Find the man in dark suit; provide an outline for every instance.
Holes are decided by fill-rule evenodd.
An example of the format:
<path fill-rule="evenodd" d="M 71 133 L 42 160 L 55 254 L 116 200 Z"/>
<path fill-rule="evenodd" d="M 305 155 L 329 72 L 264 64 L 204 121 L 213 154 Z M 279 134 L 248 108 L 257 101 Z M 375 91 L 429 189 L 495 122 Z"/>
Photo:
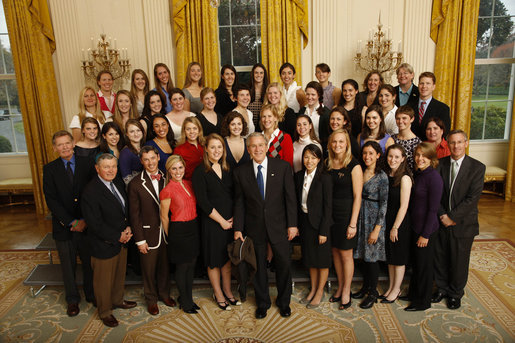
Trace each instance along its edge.
<path fill-rule="evenodd" d="M 444 190 L 439 211 L 439 215 L 441 224 L 437 236 L 435 244 L 435 282 L 438 289 L 431 299 L 433 303 L 440 302 L 444 297 L 448 297 L 447 305 L 449 309 L 458 309 L 461 305 L 461 299 L 464 294 L 464 288 L 467 282 L 471 247 L 475 236 L 479 234 L 478 213 L 478 202 L 483 188 L 485 169 L 485 165 L 465 154 L 468 142 L 466 133 L 460 130 L 454 130 L 449 133 L 447 140 L 451 152 L 451 156 L 440 159 L 439 170 L 444 182 Z"/>
<path fill-rule="evenodd" d="M 158 298 L 166 305 L 172 307 L 176 306 L 175 302 L 170 296 L 170 276 L 166 237 L 162 228 L 160 218 L 160 204 L 159 193 L 164 187 L 164 176 L 158 168 L 159 154 L 156 148 L 151 146 L 143 146 L 139 154 L 144 170 L 132 179 L 128 186 L 131 228 L 134 234 L 134 239 L 139 250 L 144 288 L 144 294 L 148 311 L 152 315 L 156 315 L 160 312 L 157 303 Z"/>
<path fill-rule="evenodd" d="M 86 224 L 81 214 L 80 201 L 81 192 L 85 186 L 95 174 L 93 160 L 85 157 L 74 156 L 74 143 L 72 135 L 66 131 L 62 130 L 55 133 L 52 138 L 53 150 L 60 155 L 57 159 L 45 165 L 43 169 L 43 189 L 47 205 L 52 214 L 52 235 L 56 243 L 57 250 L 59 255 L 65 289 L 68 316 L 75 316 L 80 312 L 79 307 L 80 297 L 76 283 L 76 261 L 78 253 L 82 263 L 83 275 L 83 288 L 87 302 L 94 302 L 94 297 L 90 256 L 86 234 Z"/>
<path fill-rule="evenodd" d="M 415 111 L 415 119 L 412 125 L 412 131 L 423 141 L 427 140 L 425 131 L 425 127 L 431 118 L 436 117 L 441 119 L 445 126 L 445 130 L 444 135 L 449 132 L 451 124 L 450 114 L 450 110 L 448 106 L 432 97 L 432 95 L 435 89 L 436 79 L 435 75 L 431 72 L 425 72 L 419 75 L 419 82 L 418 86 L 419 90 L 419 96 L 418 103 L 412 105 Z"/>
<path fill-rule="evenodd" d="M 402 63 L 396 70 L 397 78 L 399 85 L 395 87 L 396 96 L 395 101 L 395 105 L 398 107 L 405 105 L 410 105 L 414 107 L 418 105 L 419 94 L 419 90 L 417 86 L 413 82 L 414 76 L 414 72 L 413 68 L 410 64 L 406 63 Z"/>
<path fill-rule="evenodd" d="M 235 189 L 234 222 L 234 239 L 243 239 L 243 231 L 253 240 L 256 257 L 257 269 L 254 281 L 257 309 L 255 313 L 256 319 L 264 318 L 271 303 L 269 292 L 266 257 L 267 253 L 267 243 L 271 244 L 276 272 L 276 282 L 278 293 L 276 304 L 279 308 L 281 316 L 286 317 L 290 316 L 291 312 L 289 305 L 292 291 L 291 278 L 289 241 L 298 235 L 296 199 L 294 182 L 291 168 L 288 163 L 279 159 L 266 157 L 267 143 L 264 136 L 260 133 L 252 133 L 247 140 L 247 148 L 252 160 L 234 171 Z"/>
<path fill-rule="evenodd" d="M 128 202 L 125 190 L 125 186 L 121 178 L 116 178 L 117 172 L 117 159 L 113 155 L 105 153 L 99 157 L 95 166 L 98 176 L 93 178 L 85 188 L 82 197 L 82 212 L 88 227 L 88 236 L 91 248 L 91 263 L 93 271 L 93 284 L 99 316 L 105 325 L 111 327 L 117 326 L 118 322 L 112 314 L 112 308 L 119 308 L 128 309 L 136 306 L 136 302 L 123 300 L 127 253 L 126 243 L 133 237 L 128 220 Z"/>

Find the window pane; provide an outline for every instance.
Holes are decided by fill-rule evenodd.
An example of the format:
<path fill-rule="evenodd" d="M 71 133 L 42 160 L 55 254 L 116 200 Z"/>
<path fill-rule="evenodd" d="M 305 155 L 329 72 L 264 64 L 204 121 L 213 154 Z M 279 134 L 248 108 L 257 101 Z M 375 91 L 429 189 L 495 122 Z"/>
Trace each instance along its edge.
<path fill-rule="evenodd" d="M 231 13 L 232 25 L 256 25 L 256 7 L 255 0 L 238 0 L 232 2 Z"/>
<path fill-rule="evenodd" d="M 499 18 L 493 18 L 493 33 L 491 42 L 491 46 L 490 57 L 494 58 L 513 57 L 513 36 L 515 33 L 515 29 L 513 19 L 509 17 L 503 17 Z"/>
<path fill-rule="evenodd" d="M 250 72 L 248 71 L 246 72 L 238 72 L 238 80 L 239 84 L 251 85 L 250 84 Z"/>
<path fill-rule="evenodd" d="M 494 16 L 513 15 L 515 14 L 513 11 L 513 4 L 509 5 L 510 1 L 512 2 L 514 0 L 496 0 L 495 1 Z M 483 0 L 480 2 L 484 2 L 488 4 L 493 3 L 493 1 L 487 1 Z M 492 14 L 487 14 L 490 15 Z"/>
<path fill-rule="evenodd" d="M 481 17 L 486 16 L 490 16 L 492 15 L 492 11 L 493 1 L 490 0 L 490 1 L 481 0 L 480 2 L 479 15 Z"/>
<path fill-rule="evenodd" d="M 472 103 L 471 117 L 470 138 L 472 140 L 479 140 L 483 139 L 483 131 L 485 103 Z"/>
<path fill-rule="evenodd" d="M 223 27 L 219 29 L 220 51 L 221 63 L 222 65 L 227 64 L 232 64 L 231 57 L 231 43 L 230 28 L 228 27 Z"/>
<path fill-rule="evenodd" d="M 472 101 L 481 100 L 485 101 L 486 97 L 486 93 L 488 77 L 489 65 L 475 65 L 474 76 L 472 96 Z"/>
<path fill-rule="evenodd" d="M 230 0 L 222 0 L 218 9 L 218 15 L 219 25 L 230 25 L 229 16 Z"/>
<path fill-rule="evenodd" d="M 8 113 L 7 110 L 0 110 L 0 153 L 4 153 L 15 152 L 15 143 L 12 126 L 11 119 L 4 113 Z"/>
<path fill-rule="evenodd" d="M 24 130 L 19 104 L 19 99 L 16 84 L 16 80 L 0 80 L 0 136 L 3 136 L 8 139 L 12 148 L 12 152 L 27 152 L 26 146 Z M 5 144 L 5 139 L 0 138 L 0 145 Z"/>
<path fill-rule="evenodd" d="M 482 18 L 478 20 L 478 31 L 477 35 L 476 54 L 476 58 L 488 58 L 488 51 L 489 43 L 491 32 L 490 28 L 491 22 L 491 18 Z"/>
<path fill-rule="evenodd" d="M 508 99 L 510 96 L 509 92 L 510 84 L 510 77 L 512 65 L 510 64 L 501 64 L 497 65 L 489 65 L 489 82 L 488 99 L 491 100 Z"/>
<path fill-rule="evenodd" d="M 245 27 L 233 27 L 233 37 L 234 65 L 237 66 L 252 65 L 257 63 L 257 54 L 256 56 L 257 45 L 254 26 L 249 26 Z"/>
<path fill-rule="evenodd" d="M 485 128 L 484 139 L 504 139 L 505 128 L 506 122 L 506 114 L 507 102 L 503 102 L 499 103 L 495 102 L 489 102 L 487 105 L 487 113 L 486 115 L 487 119 L 485 124 Z"/>

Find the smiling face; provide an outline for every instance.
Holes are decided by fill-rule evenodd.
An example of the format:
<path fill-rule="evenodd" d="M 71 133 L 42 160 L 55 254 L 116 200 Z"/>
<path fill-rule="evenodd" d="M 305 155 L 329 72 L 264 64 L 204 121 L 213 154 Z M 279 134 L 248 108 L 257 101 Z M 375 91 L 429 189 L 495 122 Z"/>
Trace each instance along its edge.
<path fill-rule="evenodd" d="M 120 139 L 120 136 L 116 130 L 112 128 L 110 128 L 103 136 L 103 137 L 106 141 L 110 147 L 116 147 Z"/>
<path fill-rule="evenodd" d="M 180 112 L 183 110 L 185 101 L 183 96 L 179 93 L 174 93 L 171 98 L 171 102 L 174 111 Z"/>
<path fill-rule="evenodd" d="M 366 146 L 368 147 L 363 148 L 362 155 L 363 160 L 366 166 L 369 167 L 375 167 L 376 164 L 381 155 L 373 148 L 370 146 Z"/>
<path fill-rule="evenodd" d="M 382 89 L 379 94 L 379 101 L 383 109 L 388 109 L 388 111 L 393 108 L 395 100 L 395 96 L 390 93 L 387 89 Z"/>
<path fill-rule="evenodd" d="M 227 68 L 224 71 L 223 75 L 222 73 L 222 79 L 223 79 L 226 86 L 227 87 L 232 87 L 233 83 L 234 85 L 235 78 L 235 74 L 231 69 Z"/>
<path fill-rule="evenodd" d="M 336 156 L 341 155 L 345 153 L 347 149 L 347 142 L 345 134 L 341 133 L 336 133 L 333 137 L 330 143 L 330 147 L 332 151 Z"/>
<path fill-rule="evenodd" d="M 248 150 L 249 154 L 254 161 L 259 164 L 266 158 L 267 144 L 264 137 L 260 135 L 256 136 L 253 136 L 249 138 L 248 145 Z"/>
<path fill-rule="evenodd" d="M 332 130 L 335 131 L 339 129 L 343 129 L 343 127 L 347 124 L 343 115 L 339 112 L 335 112 L 332 112 L 330 116 L 330 121 L 329 123 Z"/>
<path fill-rule="evenodd" d="M 136 73 L 134 79 L 134 84 L 137 90 L 142 91 L 144 91 L 146 84 L 146 82 L 144 76 L 140 73 Z"/>
<path fill-rule="evenodd" d="M 316 68 L 316 70 L 315 75 L 318 80 L 320 83 L 324 83 L 328 81 L 330 76 L 330 72 L 325 72 L 320 69 L 321 68 Z"/>
<path fill-rule="evenodd" d="M 287 67 L 283 69 L 280 76 L 282 81 L 285 86 L 289 86 L 293 82 L 295 78 L 295 74 L 291 68 L 289 67 Z"/>
<path fill-rule="evenodd" d="M 243 125 L 242 121 L 240 117 L 235 117 L 229 124 L 229 130 L 231 135 L 236 136 L 240 136 L 243 130 Z"/>
<path fill-rule="evenodd" d="M 308 106 L 313 107 L 319 104 L 319 96 L 317 91 L 313 88 L 306 88 L 305 94 L 306 92 L 306 98 Z"/>
<path fill-rule="evenodd" d="M 343 94 L 343 98 L 344 98 L 346 102 L 351 102 L 355 101 L 356 95 L 358 94 L 358 90 L 355 89 L 351 84 L 347 83 L 343 86 L 343 91 L 342 89 Z"/>
<path fill-rule="evenodd" d="M 259 67 L 256 67 L 253 74 L 254 82 L 259 84 L 263 82 L 265 73 L 263 68 Z"/>
<path fill-rule="evenodd" d="M 182 181 L 185 172 L 185 168 L 184 164 L 180 161 L 178 161 L 173 164 L 172 164 L 168 170 L 168 172 L 170 175 L 172 180 L 176 182 L 178 182 Z"/>
<path fill-rule="evenodd" d="M 146 153 L 143 153 L 140 160 L 144 168 L 148 173 L 153 174 L 157 173 L 158 169 L 158 163 L 160 159 L 160 156 L 153 151 L 150 151 Z"/>
<path fill-rule="evenodd" d="M 186 123 L 184 128 L 187 141 L 191 143 L 197 143 L 197 141 L 199 134 L 199 130 L 198 126 L 193 123 L 189 122 L 187 123 Z"/>
<path fill-rule="evenodd" d="M 429 167 L 431 163 L 431 160 L 425 156 L 424 155 L 422 150 L 420 149 L 416 149 L 414 158 L 417 168 L 422 171 Z"/>
<path fill-rule="evenodd" d="M 111 182 L 116 177 L 117 171 L 117 161 L 116 157 L 111 159 L 103 159 L 98 163 L 95 166 L 97 172 L 99 176 L 103 179 L 108 182 Z"/>
<path fill-rule="evenodd" d="M 166 87 L 169 81 L 170 76 L 169 73 L 165 67 L 161 66 L 158 66 L 156 70 L 157 77 L 161 85 L 162 86 Z"/>
<path fill-rule="evenodd" d="M 468 141 L 464 135 L 460 133 L 456 133 L 448 137 L 448 143 L 451 154 L 451 157 L 455 160 L 457 160 L 464 156 L 466 152 L 466 148 L 467 148 L 469 144 Z"/>
<path fill-rule="evenodd" d="M 217 139 L 210 139 L 207 144 L 206 149 L 208 158 L 212 163 L 216 163 L 217 162 L 222 158 L 224 150 L 224 143 Z"/>
<path fill-rule="evenodd" d="M 149 102 L 149 106 L 151 110 L 151 114 L 153 115 L 161 112 L 162 108 L 162 104 L 161 99 L 159 95 L 154 95 L 150 97 Z"/>
<path fill-rule="evenodd" d="M 247 108 L 251 100 L 250 93 L 248 90 L 239 90 L 237 94 L 237 101 L 238 105 L 244 108 Z"/>
<path fill-rule="evenodd" d="M 423 77 L 419 79 L 419 84 L 418 86 L 420 95 L 420 99 L 425 100 L 429 99 L 432 95 L 432 94 L 435 89 L 435 85 L 431 77 Z"/>
<path fill-rule="evenodd" d="M 210 111 L 214 110 L 214 108 L 216 104 L 216 97 L 214 93 L 213 92 L 209 92 L 205 94 L 205 95 L 201 100 L 203 104 L 205 109 Z"/>
<path fill-rule="evenodd" d="M 312 173 L 318 165 L 320 161 L 320 159 L 315 156 L 311 151 L 307 150 L 306 150 L 303 155 L 303 163 L 305 167 L 308 174 Z"/>
<path fill-rule="evenodd" d="M 153 129 L 158 138 L 165 139 L 168 133 L 169 127 L 168 121 L 166 119 L 160 118 L 155 118 L 153 122 Z"/>
<path fill-rule="evenodd" d="M 99 130 L 98 131 L 98 126 L 92 123 L 86 123 L 84 126 L 84 130 L 83 128 L 82 133 L 86 139 L 92 140 L 96 140 L 98 136 Z"/>
<path fill-rule="evenodd" d="M 263 128 L 264 131 L 274 130 L 277 126 L 277 119 L 274 115 L 271 110 L 266 110 L 261 113 L 261 121 Z"/>
<path fill-rule="evenodd" d="M 98 82 L 98 86 L 99 86 L 101 91 L 105 93 L 110 93 L 112 89 L 113 84 L 113 80 L 110 74 L 106 73 L 105 73 L 101 75 L 99 80 Z"/>
<path fill-rule="evenodd" d="M 437 143 L 439 144 L 442 140 L 443 135 L 444 131 L 433 121 L 429 121 L 426 127 L 426 136 L 428 140 L 429 141 L 433 143 Z"/>
<path fill-rule="evenodd" d="M 143 136 L 143 134 L 139 127 L 135 125 L 128 125 L 126 134 L 129 139 L 131 143 L 137 143 L 137 144 L 141 143 L 141 140 Z"/>
<path fill-rule="evenodd" d="M 414 120 L 414 116 L 412 119 L 408 114 L 402 113 L 397 113 L 395 116 L 396 123 L 400 131 L 410 128 L 411 128 L 411 124 L 412 124 Z"/>
<path fill-rule="evenodd" d="M 397 79 L 400 86 L 409 86 L 412 84 L 414 77 L 414 73 L 410 73 L 406 68 L 400 68 L 397 74 Z"/>
<path fill-rule="evenodd" d="M 381 84 L 379 75 L 374 73 L 375 74 L 372 74 L 368 80 L 367 85 L 368 90 L 373 93 L 377 91 Z"/>
<path fill-rule="evenodd" d="M 119 110 L 121 114 L 128 114 L 131 108 L 131 101 L 129 97 L 126 95 L 121 93 L 117 95 L 116 100 Z"/>
<path fill-rule="evenodd" d="M 190 69 L 190 73 L 189 78 L 190 76 L 191 81 L 195 82 L 199 82 L 202 76 L 201 66 L 200 68 L 200 66 L 195 64 L 196 65 L 192 65 Z"/>
<path fill-rule="evenodd" d="M 74 151 L 73 149 L 75 145 L 72 138 L 70 136 L 66 135 L 64 136 L 56 137 L 53 147 L 54 152 L 58 153 L 61 158 L 66 160 L 70 160 L 72 158 Z"/>
<path fill-rule="evenodd" d="M 395 148 L 393 148 L 389 150 L 387 157 L 387 162 L 392 172 L 394 172 L 398 169 L 401 164 L 405 159 L 405 158 L 400 150 Z"/>
<path fill-rule="evenodd" d="M 367 112 L 365 119 L 366 124 L 371 131 L 378 129 L 381 122 L 381 118 L 377 112 L 376 111 L 372 111 L 368 113 Z"/>
<path fill-rule="evenodd" d="M 310 131 L 312 127 L 307 118 L 301 117 L 297 120 L 296 126 L 296 130 L 299 135 L 301 138 L 305 138 L 309 136 Z"/>
<path fill-rule="evenodd" d="M 277 105 L 280 102 L 281 94 L 280 90 L 276 87 L 269 87 L 267 94 L 268 99 L 269 103 L 273 105 Z"/>
<path fill-rule="evenodd" d="M 86 109 L 88 108 L 95 107 L 96 103 L 97 103 L 97 99 L 96 95 L 94 91 L 90 89 L 87 89 L 84 93 L 83 99 L 84 103 L 84 107 L 85 105 Z"/>

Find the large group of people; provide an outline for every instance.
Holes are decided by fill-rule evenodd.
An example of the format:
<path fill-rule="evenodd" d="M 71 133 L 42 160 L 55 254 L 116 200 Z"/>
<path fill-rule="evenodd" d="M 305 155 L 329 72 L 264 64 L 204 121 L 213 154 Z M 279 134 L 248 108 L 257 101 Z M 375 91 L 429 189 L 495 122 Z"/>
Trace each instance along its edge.
<path fill-rule="evenodd" d="M 311 286 L 300 302 L 313 309 L 324 301 L 324 289 L 331 267 L 336 271 L 338 287 L 328 300 L 343 310 L 351 306 L 352 299 L 362 299 L 359 306 L 366 310 L 379 301 L 390 304 L 400 298 L 410 301 L 405 311 L 422 311 L 446 297 L 449 309 L 458 309 L 467 279 L 469 257 L 473 238 L 478 233 L 477 210 L 485 166 L 464 154 L 468 143 L 466 132 L 450 129 L 449 107 L 432 97 L 437 78 L 430 72 L 421 73 L 415 86 L 413 68 L 405 62 L 397 70 L 398 87 L 385 84 L 380 72 L 372 71 L 366 77 L 360 93 L 357 80 L 345 79 L 339 89 L 330 83 L 330 67 L 323 63 L 316 65 L 316 81 L 309 82 L 303 90 L 295 80 L 295 66 L 284 62 L 279 71 L 282 83 L 272 82 L 264 65 L 258 63 L 252 68 L 250 85 L 239 84 L 236 69 L 231 65 L 223 65 L 217 90 L 205 86 L 201 64 L 189 63 L 183 89 L 174 87 L 169 68 L 161 62 L 154 67 L 154 90 L 144 70 L 133 70 L 130 90 L 113 91 L 113 75 L 103 70 L 97 76 L 98 92 L 87 86 L 79 92 L 79 113 L 72 118 L 68 129 L 56 132 L 51 140 L 58 158 L 45 166 L 43 178 L 44 193 L 53 218 L 53 234 L 61 261 L 69 317 L 79 314 L 80 297 L 75 280 L 76 255 L 82 259 L 86 300 L 94 303 L 105 326 L 118 326 L 112 308 L 133 308 L 137 303 L 124 299 L 123 292 L 127 263 L 141 270 L 148 313 L 159 314 L 158 300 L 173 308 L 177 303 L 170 295 L 170 273 L 172 264 L 179 296 L 177 301 L 185 313 L 194 314 L 201 310 L 193 298 L 193 281 L 197 265 L 204 267 L 213 289 L 213 300 L 221 310 L 230 310 L 246 299 L 247 274 L 239 276 L 239 301 L 230 284 L 234 258 L 227 247 L 237 242 L 248 247 L 253 263 L 237 270 L 242 274 L 252 269 L 258 319 L 266 316 L 271 304 L 267 269 L 272 267 L 276 274 L 277 304 L 281 317 L 291 316 L 292 278 L 290 264 L 290 243 L 299 235 L 302 259 L 310 274 Z M 388 289 L 380 296 L 377 285 L 381 264 L 386 264 L 389 277 Z M 350 291 L 356 265 L 362 270 L 363 282 L 359 291 Z M 401 296 L 404 274 L 409 266 L 413 269 L 407 295 Z"/>

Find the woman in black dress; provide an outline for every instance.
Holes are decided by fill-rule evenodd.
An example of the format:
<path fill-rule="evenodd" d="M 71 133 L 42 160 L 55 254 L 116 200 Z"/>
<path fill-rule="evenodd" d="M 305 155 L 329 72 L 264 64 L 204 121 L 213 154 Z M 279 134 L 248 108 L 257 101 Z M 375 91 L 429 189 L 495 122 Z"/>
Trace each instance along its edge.
<path fill-rule="evenodd" d="M 250 161 L 250 156 L 246 147 L 246 140 L 244 137 L 248 134 L 248 129 L 246 121 L 240 113 L 236 111 L 232 111 L 223 118 L 221 129 L 221 134 L 224 139 L 226 146 L 227 163 L 228 163 L 231 170 L 233 170 L 246 162 Z"/>
<path fill-rule="evenodd" d="M 201 212 L 202 234 L 201 232 L 203 254 L 209 278 L 214 291 L 213 296 L 221 310 L 232 310 L 228 303 L 232 305 L 241 305 L 234 297 L 231 290 L 231 264 L 228 253 L 227 246 L 233 239 L 232 221 L 233 191 L 232 175 L 226 162 L 225 144 L 221 136 L 217 134 L 210 134 L 206 139 L 206 146 L 203 157 L 203 163 L 196 168 L 193 174 L 192 180 L 196 198 Z M 220 282 L 220 276 L 222 280 L 222 286 Z"/>
<path fill-rule="evenodd" d="M 93 160 L 98 153 L 99 149 L 99 138 L 101 130 L 97 119 L 88 117 L 83 120 L 81 126 L 82 139 L 75 144 L 74 151 L 76 156 L 91 157 Z"/>
<path fill-rule="evenodd" d="M 221 79 L 218 87 L 215 91 L 216 99 L 215 113 L 220 113 L 223 117 L 235 108 L 237 104 L 236 99 L 236 90 L 238 86 L 238 76 L 235 67 L 229 64 L 225 64 L 227 65 L 222 66 L 221 73 Z"/>
<path fill-rule="evenodd" d="M 408 210 L 413 180 L 408 165 L 407 155 L 405 150 L 400 144 L 394 144 L 388 148 L 386 153 L 387 159 L 387 165 L 385 169 L 389 180 L 389 187 L 386 217 L 386 230 L 385 234 L 386 248 L 386 257 L 388 265 L 389 279 L 389 287 L 382 297 L 381 303 L 393 303 L 399 296 L 401 292 L 401 286 L 409 256 L 409 248 L 411 232 Z"/>
<path fill-rule="evenodd" d="M 334 223 L 331 228 L 331 242 L 334 264 L 338 280 L 338 289 L 328 301 L 333 302 L 340 302 L 340 309 L 347 309 L 351 304 L 351 285 L 354 269 L 353 251 L 356 247 L 357 241 L 356 237 L 358 216 L 360 211 L 363 180 L 363 174 L 358 162 L 351 154 L 351 144 L 349 134 L 344 130 L 336 130 L 329 136 L 328 149 L 327 169 L 333 180 L 333 211 L 332 215 Z"/>
<path fill-rule="evenodd" d="M 294 178 L 295 182 L 297 198 L 300 235 L 302 247 L 302 256 L 305 264 L 309 269 L 311 284 L 311 291 L 300 302 L 308 308 L 317 308 L 322 300 L 331 262 L 330 229 L 332 222 L 332 187 L 331 176 L 324 171 L 322 150 L 316 144 L 309 144 L 303 149 L 302 156 L 303 165 L 302 169 L 296 173 Z"/>
<path fill-rule="evenodd" d="M 209 134 L 214 133 L 220 134 L 220 129 L 222 120 L 222 116 L 218 113 L 216 113 L 214 109 L 216 105 L 216 97 L 214 92 L 212 88 L 206 87 L 200 93 L 200 99 L 203 105 L 202 110 L 197 114 L 197 118 L 201 123 L 204 136 L 208 136 Z"/>

